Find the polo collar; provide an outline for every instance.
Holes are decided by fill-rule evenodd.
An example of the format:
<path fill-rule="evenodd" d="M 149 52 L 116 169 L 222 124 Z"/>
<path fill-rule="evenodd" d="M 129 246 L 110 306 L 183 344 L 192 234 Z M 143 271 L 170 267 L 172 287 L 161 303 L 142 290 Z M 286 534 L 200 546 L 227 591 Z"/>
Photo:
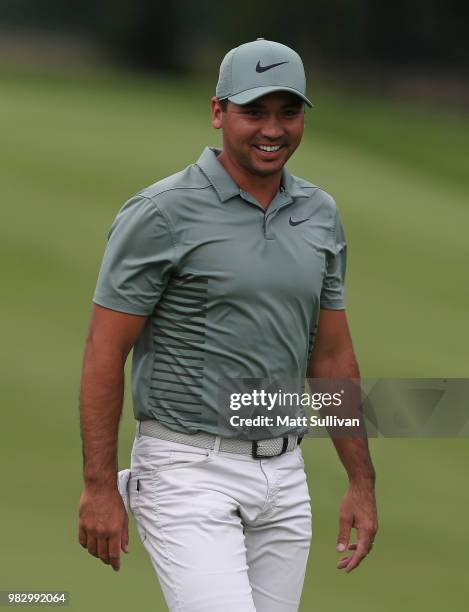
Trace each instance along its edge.
<path fill-rule="evenodd" d="M 302 188 L 295 176 L 293 176 L 284 166 L 282 174 L 282 185 L 286 193 L 293 198 L 304 197 L 310 197 L 311 194 Z"/>
<path fill-rule="evenodd" d="M 236 196 L 240 196 L 240 189 L 221 163 L 216 158 L 223 150 L 213 147 L 205 147 L 196 164 L 211 183 L 221 201 L 224 202 Z M 305 191 L 299 184 L 294 176 L 290 174 L 285 166 L 282 172 L 282 184 L 281 191 L 292 198 L 301 197 L 309 197 L 310 194 Z"/>
<path fill-rule="evenodd" d="M 220 200 L 224 202 L 234 197 L 239 195 L 240 191 L 239 187 L 222 165 L 217 159 L 222 150 L 214 147 L 205 147 L 196 164 L 201 170 L 213 186 Z"/>

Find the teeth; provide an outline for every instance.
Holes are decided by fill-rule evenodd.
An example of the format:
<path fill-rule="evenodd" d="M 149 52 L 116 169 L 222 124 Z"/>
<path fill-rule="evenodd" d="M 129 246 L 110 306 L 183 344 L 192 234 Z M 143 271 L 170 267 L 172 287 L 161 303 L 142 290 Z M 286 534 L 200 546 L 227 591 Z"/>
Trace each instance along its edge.
<path fill-rule="evenodd" d="M 264 151 L 268 152 L 272 152 L 277 151 L 280 149 L 280 146 L 274 146 L 258 145 L 258 149 L 259 148 Z"/>

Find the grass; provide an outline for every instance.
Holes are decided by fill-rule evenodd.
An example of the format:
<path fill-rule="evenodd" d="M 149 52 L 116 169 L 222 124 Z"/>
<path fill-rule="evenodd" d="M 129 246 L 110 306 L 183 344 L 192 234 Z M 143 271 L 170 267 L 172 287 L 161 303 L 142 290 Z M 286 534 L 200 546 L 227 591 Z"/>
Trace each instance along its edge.
<path fill-rule="evenodd" d="M 133 80 L 128 77 L 78 78 L 28 74 L 3 69 L 0 97 L 0 114 L 4 118 L 0 151 L 0 173 L 3 201 L 0 248 L 3 297 L 0 306 L 4 351 L 0 352 L 4 406 L 2 451 L 5 495 L 0 512 L 3 528 L 0 563 L 1 589 L 68 589 L 73 610 L 132 610 L 165 609 L 149 562 L 132 525 L 130 552 L 119 575 L 84 553 L 77 543 L 77 507 L 81 486 L 77 402 L 82 352 L 96 275 L 111 221 L 123 202 L 142 187 L 195 161 L 205 144 L 220 144 L 219 136 L 210 128 L 207 100 L 211 89 L 189 81 Z M 338 202 L 350 245 L 347 302 L 352 331 L 363 377 L 467 377 L 469 223 L 468 120 L 375 100 L 353 98 L 317 89 L 314 110 L 308 111 L 306 138 L 288 168 L 330 191 Z M 309 440 L 304 448 L 314 509 L 315 533 L 301 610 L 320 609 L 326 612 L 346 608 L 363 612 L 465 610 L 469 591 L 465 578 L 464 528 L 469 496 L 467 485 L 468 440 L 371 440 L 378 477 L 381 530 L 373 553 L 358 572 L 348 576 L 337 573 L 335 546 L 339 502 L 347 483 L 329 440 Z M 120 464 L 127 466 L 134 425 L 128 396 L 120 436 Z"/>

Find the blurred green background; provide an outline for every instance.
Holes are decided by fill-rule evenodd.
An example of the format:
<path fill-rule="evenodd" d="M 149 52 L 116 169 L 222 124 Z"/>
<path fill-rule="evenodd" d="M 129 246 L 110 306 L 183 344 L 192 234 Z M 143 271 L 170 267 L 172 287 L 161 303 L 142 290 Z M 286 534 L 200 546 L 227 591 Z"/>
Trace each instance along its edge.
<path fill-rule="evenodd" d="M 131 523 L 130 551 L 118 575 L 82 550 L 77 541 L 77 507 L 82 485 L 78 411 L 78 395 L 82 354 L 91 308 L 91 298 L 109 227 L 120 205 L 139 189 L 193 162 L 206 144 L 220 145 L 220 135 L 210 127 L 208 102 L 214 88 L 215 73 L 208 79 L 195 74 L 118 72 L 94 65 L 51 68 L 49 62 L 19 61 L 17 56 L 0 62 L 0 179 L 2 199 L 1 247 L 2 279 L 2 452 L 3 491 L 1 508 L 0 589 L 69 590 L 72 610 L 98 612 L 166 610 L 152 567 Z M 469 119 L 459 104 L 437 105 L 431 96 L 424 105 L 404 96 L 383 96 L 379 87 L 337 89 L 326 79 L 310 80 L 309 92 L 316 106 L 308 112 L 304 141 L 288 168 L 331 192 L 339 205 L 350 245 L 347 284 L 348 316 L 363 377 L 467 377 L 469 330 L 468 320 L 469 206 Z M 466 610 L 469 593 L 466 562 L 469 440 L 370 440 L 378 478 L 380 530 L 373 552 L 358 570 L 348 576 L 335 570 L 339 500 L 347 487 L 344 472 L 329 440 L 310 439 L 303 445 L 313 506 L 315 532 L 301 610 L 380 612 Z M 135 426 L 128 392 L 120 434 L 120 467 L 127 467 Z"/>

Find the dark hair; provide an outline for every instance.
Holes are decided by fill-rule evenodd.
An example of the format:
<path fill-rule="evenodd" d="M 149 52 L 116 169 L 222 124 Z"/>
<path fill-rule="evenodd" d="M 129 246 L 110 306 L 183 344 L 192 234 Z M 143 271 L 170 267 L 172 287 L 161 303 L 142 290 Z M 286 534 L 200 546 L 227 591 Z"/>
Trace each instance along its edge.
<path fill-rule="evenodd" d="M 219 104 L 221 108 L 222 112 L 227 112 L 227 111 L 229 100 L 227 98 L 219 100 Z"/>

